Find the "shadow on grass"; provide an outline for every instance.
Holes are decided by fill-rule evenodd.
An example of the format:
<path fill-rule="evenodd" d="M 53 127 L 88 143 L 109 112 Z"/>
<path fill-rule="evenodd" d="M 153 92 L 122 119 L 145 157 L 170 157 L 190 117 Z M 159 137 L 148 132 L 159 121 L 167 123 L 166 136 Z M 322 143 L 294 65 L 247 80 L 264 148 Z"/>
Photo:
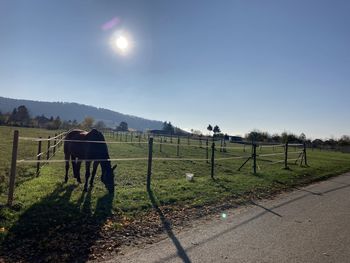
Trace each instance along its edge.
<path fill-rule="evenodd" d="M 8 230 L 8 234 L 1 245 L 0 255 L 8 262 L 85 262 L 88 260 L 91 248 L 100 237 L 100 231 L 109 216 L 111 216 L 111 211 L 114 194 L 106 194 L 97 200 L 96 208 L 92 212 L 91 203 L 91 188 L 87 193 L 83 193 L 78 201 L 74 203 L 70 201 L 71 195 L 76 186 L 60 184 L 53 192 L 31 207 L 23 213 L 13 227 Z"/>

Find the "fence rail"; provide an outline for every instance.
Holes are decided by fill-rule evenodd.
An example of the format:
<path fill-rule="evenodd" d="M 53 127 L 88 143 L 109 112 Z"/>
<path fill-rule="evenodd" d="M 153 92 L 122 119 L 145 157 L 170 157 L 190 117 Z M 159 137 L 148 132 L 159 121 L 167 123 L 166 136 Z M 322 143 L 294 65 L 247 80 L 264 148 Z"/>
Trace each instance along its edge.
<path fill-rule="evenodd" d="M 130 141 L 127 141 L 127 134 L 125 135 L 126 141 L 93 141 L 69 140 L 63 139 L 68 132 L 64 132 L 53 137 L 43 138 L 21 137 L 16 129 L 13 139 L 12 156 L 8 198 L 8 205 L 12 206 L 15 185 L 16 169 L 17 164 L 36 163 L 37 175 L 39 175 L 41 166 L 43 164 L 68 162 L 66 160 L 58 159 L 53 159 L 59 147 L 65 142 L 87 143 L 120 144 L 148 144 L 148 156 L 128 158 L 92 159 L 86 159 L 68 160 L 69 161 L 84 162 L 122 161 L 147 161 L 147 189 L 151 189 L 152 167 L 153 161 L 196 161 L 210 163 L 210 175 L 213 180 L 215 176 L 215 162 L 234 160 L 245 160 L 238 170 L 238 171 L 250 161 L 253 161 L 252 170 L 255 175 L 258 167 L 257 161 L 266 161 L 272 164 L 284 163 L 284 168 L 288 170 L 288 161 L 292 160 L 296 162 L 300 161 L 300 165 L 304 164 L 307 165 L 306 144 L 291 144 L 259 145 L 254 143 L 248 144 L 246 143 L 239 146 L 227 146 L 226 141 L 224 140 L 219 141 L 220 145 L 216 146 L 217 141 L 201 138 L 198 145 L 191 144 L 188 138 L 187 144 L 181 142 L 179 135 L 175 143 L 166 143 L 164 137 L 160 137 L 158 141 L 154 141 L 154 137 L 149 136 L 143 138 L 148 140 L 141 142 L 141 135 L 138 135 L 139 141 L 133 141 L 133 135 L 130 136 Z M 38 142 L 37 154 L 33 158 L 23 159 L 17 159 L 18 145 L 19 140 Z M 180 147 L 200 148 L 205 151 L 205 157 L 201 158 L 188 158 L 180 157 Z M 154 145 L 159 145 L 159 152 L 165 151 L 161 146 L 171 146 L 176 147 L 176 157 L 153 157 Z M 227 154 L 227 150 L 234 149 L 246 151 L 246 146 L 251 146 L 251 154 L 245 154 L 226 157 L 216 156 L 215 151 L 224 152 L 221 154 Z M 257 147 L 261 148 L 280 147 L 284 152 L 257 154 Z M 284 155 L 284 160 L 263 160 L 264 157 L 280 156 Z M 288 151 L 288 146 L 301 147 L 300 151 Z M 43 145 L 43 141 L 47 143 L 46 151 L 42 151 Z M 292 154 L 299 154 L 298 158 L 288 158 Z M 172 142 L 173 137 L 170 137 L 170 142 Z M 210 159 L 209 159 L 209 152 L 211 152 Z M 122 140 L 122 134 L 119 138 Z M 115 137 L 114 133 L 112 136 Z"/>

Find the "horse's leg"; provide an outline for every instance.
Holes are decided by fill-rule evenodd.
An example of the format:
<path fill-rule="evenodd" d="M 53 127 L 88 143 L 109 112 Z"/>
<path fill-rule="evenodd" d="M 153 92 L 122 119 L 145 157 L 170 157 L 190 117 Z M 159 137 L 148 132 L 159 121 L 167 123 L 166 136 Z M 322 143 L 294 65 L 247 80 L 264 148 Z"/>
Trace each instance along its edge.
<path fill-rule="evenodd" d="M 79 183 L 81 183 L 80 175 L 80 171 L 81 161 L 80 161 L 74 156 L 72 156 L 72 163 L 74 178 L 76 178 Z"/>
<path fill-rule="evenodd" d="M 90 180 L 90 187 L 94 186 L 93 185 L 93 182 L 96 174 L 99 163 L 99 162 L 96 161 L 93 163 L 93 167 L 92 176 Z"/>
<path fill-rule="evenodd" d="M 76 178 L 77 178 L 77 173 L 76 168 L 77 170 L 77 165 L 76 158 L 73 156 L 71 156 L 71 159 L 73 171 L 73 177 Z"/>
<path fill-rule="evenodd" d="M 85 164 L 86 171 L 85 174 L 85 178 L 84 191 L 87 192 L 88 188 L 87 190 L 88 186 L 88 182 L 90 175 L 90 169 L 91 161 L 86 161 Z"/>
<path fill-rule="evenodd" d="M 79 159 L 76 166 L 77 167 L 76 171 L 77 169 L 77 179 L 78 183 L 81 183 L 80 170 L 82 161 L 79 161 Z"/>
<path fill-rule="evenodd" d="M 65 154 L 65 183 L 67 183 L 68 179 L 69 164 L 69 160 L 70 156 L 69 154 Z"/>

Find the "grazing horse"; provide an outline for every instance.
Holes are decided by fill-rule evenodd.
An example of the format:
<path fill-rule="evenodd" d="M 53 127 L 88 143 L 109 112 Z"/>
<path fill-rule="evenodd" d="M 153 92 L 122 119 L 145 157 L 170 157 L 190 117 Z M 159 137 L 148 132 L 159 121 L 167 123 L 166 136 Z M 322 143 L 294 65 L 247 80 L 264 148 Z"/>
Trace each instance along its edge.
<path fill-rule="evenodd" d="M 65 165 L 66 172 L 65 177 L 65 183 L 68 179 L 69 161 L 71 158 L 74 176 L 80 184 L 81 183 L 80 174 L 80 168 L 82 160 L 86 160 L 86 167 L 84 191 L 87 191 L 90 174 L 90 166 L 92 161 L 94 161 L 93 166 L 92 176 L 90 180 L 90 185 L 92 188 L 95 175 L 99 164 L 101 165 L 102 173 L 101 180 L 111 194 L 114 190 L 114 170 L 117 165 L 111 167 L 111 162 L 107 159 L 109 159 L 108 149 L 103 134 L 94 128 L 89 132 L 76 129 L 71 131 L 66 135 L 64 145 L 64 152 L 66 164 Z"/>

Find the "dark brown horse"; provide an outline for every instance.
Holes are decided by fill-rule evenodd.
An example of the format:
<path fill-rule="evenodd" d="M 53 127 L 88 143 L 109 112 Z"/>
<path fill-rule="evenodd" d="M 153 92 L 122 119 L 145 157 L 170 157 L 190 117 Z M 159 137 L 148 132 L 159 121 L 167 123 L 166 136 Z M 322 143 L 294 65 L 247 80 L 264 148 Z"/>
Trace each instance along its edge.
<path fill-rule="evenodd" d="M 71 131 L 66 135 L 64 145 L 64 151 L 66 163 L 65 166 L 66 171 L 65 178 L 66 183 L 68 179 L 69 161 L 71 158 L 74 176 L 80 184 L 81 183 L 80 172 L 81 162 L 85 160 L 86 167 L 84 191 L 87 191 L 90 174 L 90 170 L 91 162 L 94 161 L 93 165 L 92 176 L 90 180 L 90 185 L 92 188 L 95 175 L 99 164 L 101 165 L 102 173 L 101 179 L 110 193 L 114 192 L 114 170 L 117 165 L 111 167 L 111 162 L 107 159 L 109 159 L 108 149 L 103 134 L 94 128 L 89 132 L 77 129 Z"/>

